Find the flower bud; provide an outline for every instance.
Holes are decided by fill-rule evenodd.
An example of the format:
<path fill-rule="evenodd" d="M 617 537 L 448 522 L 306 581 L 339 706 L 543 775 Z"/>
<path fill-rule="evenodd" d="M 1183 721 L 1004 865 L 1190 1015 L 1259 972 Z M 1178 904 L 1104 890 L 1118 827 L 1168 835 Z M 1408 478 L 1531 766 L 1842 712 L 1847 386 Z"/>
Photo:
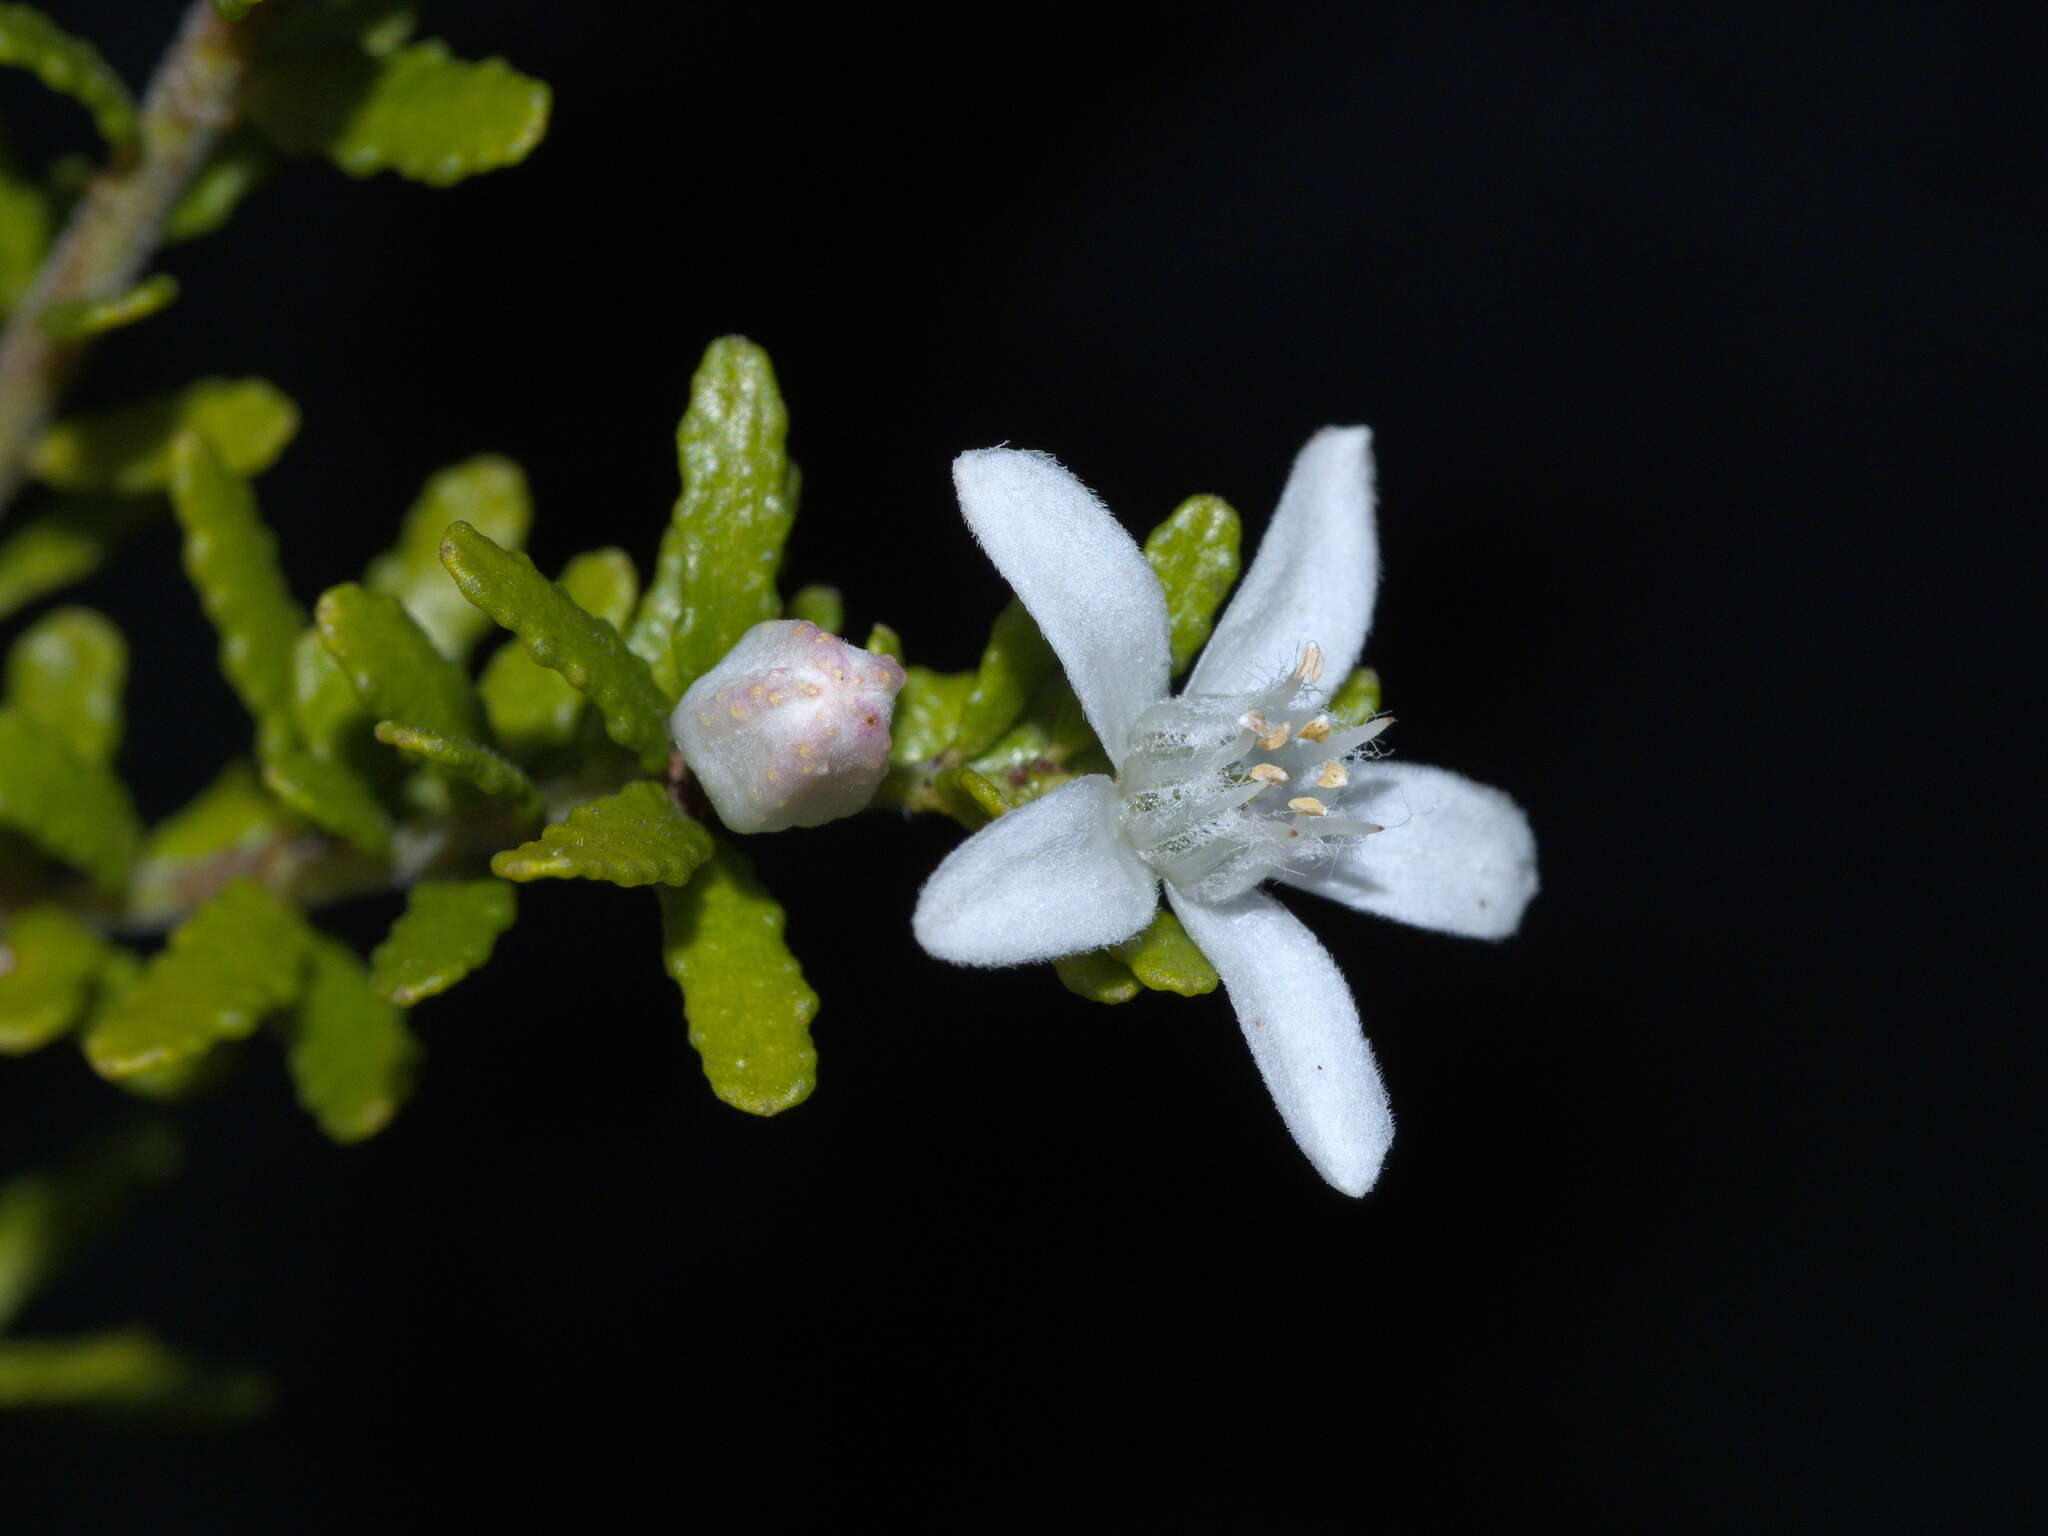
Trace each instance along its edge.
<path fill-rule="evenodd" d="M 672 735 L 724 823 L 735 832 L 750 833 L 817 825 L 858 812 L 867 805 L 888 769 L 893 702 L 906 677 L 896 660 L 862 650 L 806 621 L 774 620 L 751 627 L 720 662 L 691 686 L 671 716 Z"/>

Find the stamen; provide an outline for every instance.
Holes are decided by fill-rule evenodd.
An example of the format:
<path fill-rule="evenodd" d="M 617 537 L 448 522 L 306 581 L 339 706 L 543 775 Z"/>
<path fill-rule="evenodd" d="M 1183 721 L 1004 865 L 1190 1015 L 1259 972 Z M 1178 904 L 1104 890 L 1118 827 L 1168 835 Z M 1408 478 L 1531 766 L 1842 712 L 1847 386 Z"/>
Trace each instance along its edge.
<path fill-rule="evenodd" d="M 1318 788 L 1329 789 L 1341 788 L 1348 783 L 1348 773 L 1340 761 L 1333 759 L 1324 764 L 1316 781 Z"/>
<path fill-rule="evenodd" d="M 1284 720 L 1258 737 L 1258 745 L 1262 750 L 1275 751 L 1285 744 L 1292 732 L 1292 723 Z"/>
<path fill-rule="evenodd" d="M 1288 808 L 1300 814 L 1320 817 L 1328 814 L 1328 807 L 1319 799 L 1312 796 L 1302 796 L 1288 800 Z"/>
<path fill-rule="evenodd" d="M 1262 713 L 1256 710 L 1250 710 L 1239 716 L 1237 723 L 1246 730 L 1262 736 L 1270 729 Z"/>
<path fill-rule="evenodd" d="M 1330 734 L 1331 727 L 1329 717 L 1325 714 L 1319 714 L 1300 728 L 1298 735 L 1301 740 L 1319 743 L 1326 741 Z"/>
<path fill-rule="evenodd" d="M 1312 641 L 1304 645 L 1296 671 L 1297 676 L 1304 682 L 1310 684 L 1317 682 L 1322 674 L 1324 662 L 1323 653 L 1319 645 Z"/>
<path fill-rule="evenodd" d="M 1289 779 L 1289 775 L 1276 764 L 1262 763 L 1252 766 L 1248 771 L 1251 778 L 1267 785 L 1284 782 Z"/>

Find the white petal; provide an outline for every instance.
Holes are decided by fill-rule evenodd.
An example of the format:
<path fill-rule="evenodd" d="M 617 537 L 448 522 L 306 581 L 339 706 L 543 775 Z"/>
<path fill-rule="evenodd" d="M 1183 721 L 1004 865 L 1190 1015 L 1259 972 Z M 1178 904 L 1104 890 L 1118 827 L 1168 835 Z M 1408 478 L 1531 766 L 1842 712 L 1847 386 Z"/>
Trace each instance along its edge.
<path fill-rule="evenodd" d="M 1128 848 L 1118 826 L 1119 795 L 1107 776 L 1091 775 L 1073 781 L 999 818 L 968 838 L 943 860 L 921 890 L 913 918 L 914 935 L 930 955 L 962 965 L 1005 966 L 1066 956 L 1126 940 L 1150 921 L 1157 908 L 1156 876 Z"/>
<path fill-rule="evenodd" d="M 1260 687 L 1290 669 L 1305 642 L 1314 641 L 1323 650 L 1327 687 L 1335 689 L 1358 660 L 1371 622 L 1380 572 L 1374 513 L 1374 470 L 1369 429 L 1330 427 L 1319 432 L 1301 449 L 1252 565 L 1224 611 L 1186 686 L 1189 693 L 1232 693 Z"/>
<path fill-rule="evenodd" d="M 1387 1095 L 1346 981 L 1329 954 L 1302 923 L 1268 894 L 1255 890 L 1224 904 L 1207 904 L 1179 895 L 1168 885 L 1169 899 L 1187 931 L 1217 967 L 1255 1060 L 1292 1136 L 1323 1177 L 1342 1192 L 1358 1197 L 1372 1188 L 1392 1139 L 1393 1123 Z"/>
<path fill-rule="evenodd" d="M 1048 454 L 999 448 L 967 452 L 955 459 L 954 478 L 966 522 L 1002 575 L 1020 597 L 1057 654 L 1091 724 L 1114 762 L 1121 764 L 1130 726 L 1140 712 L 1166 695 L 1168 684 L 1168 625 L 1162 589 L 1139 548 L 1092 492 Z"/>
<path fill-rule="evenodd" d="M 1378 823 L 1385 829 L 1343 849 L 1332 864 L 1280 876 L 1285 882 L 1364 911 L 1422 927 L 1465 936 L 1497 939 L 1512 934 L 1538 888 L 1534 839 L 1525 814 L 1507 794 L 1443 769 L 1385 760 L 1358 767 L 1341 802 L 1341 814 Z"/>

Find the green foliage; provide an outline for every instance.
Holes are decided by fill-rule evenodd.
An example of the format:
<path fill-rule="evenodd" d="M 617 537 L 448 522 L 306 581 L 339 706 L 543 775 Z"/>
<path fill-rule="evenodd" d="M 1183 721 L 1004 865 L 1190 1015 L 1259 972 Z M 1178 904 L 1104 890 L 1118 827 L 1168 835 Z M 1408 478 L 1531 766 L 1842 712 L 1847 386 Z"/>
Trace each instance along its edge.
<path fill-rule="evenodd" d="M 80 758 L 97 763 L 111 762 L 122 734 L 121 697 L 127 670 L 127 646 L 118 628 L 104 616 L 84 607 L 54 610 L 21 634 L 6 657 L 6 690 L 10 705 L 50 729 Z"/>
<path fill-rule="evenodd" d="M 845 620 L 843 595 L 837 587 L 815 584 L 803 587 L 791 596 L 786 608 L 787 618 L 810 622 L 818 628 L 833 634 L 842 634 Z"/>
<path fill-rule="evenodd" d="M 224 21 L 235 22 L 244 19 L 261 0 L 212 0 L 213 9 Z"/>
<path fill-rule="evenodd" d="M 300 1102 L 332 1140 L 345 1144 L 363 1141 L 385 1128 L 411 1091 L 420 1051 L 399 1007 L 374 988 L 364 966 L 346 946 L 317 935 L 309 945 L 306 984 L 291 1033 L 288 1062 Z"/>
<path fill-rule="evenodd" d="M 523 552 L 507 551 L 463 521 L 448 528 L 441 549 L 441 560 L 469 601 L 520 637 L 533 661 L 556 671 L 595 702 L 611 739 L 637 754 L 648 771 L 661 772 L 668 758 L 667 703 L 645 663 L 626 647 L 614 626 L 584 609 L 559 586 L 543 577 Z"/>
<path fill-rule="evenodd" d="M 104 890 L 118 891 L 126 877 L 143 832 L 125 785 L 104 765 L 78 756 L 59 733 L 16 707 L 0 708 L 0 827 L 11 829 L 48 856 L 85 872 Z"/>
<path fill-rule="evenodd" d="M 942 673 L 923 666 L 907 666 L 905 683 L 897 696 L 892 728 L 891 763 L 906 770 L 933 762 L 944 753 L 958 735 L 962 711 L 977 679 L 974 673 Z"/>
<path fill-rule="evenodd" d="M 730 336 L 711 343 L 699 365 L 676 437 L 683 486 L 661 543 L 656 568 L 626 641 L 648 663 L 662 692 L 672 701 L 727 652 L 748 628 L 782 613 L 775 580 L 794 515 L 790 465 L 785 449 L 788 416 L 766 351 L 742 337 Z"/>
<path fill-rule="evenodd" d="M 440 563 L 440 542 L 450 523 L 465 521 L 508 550 L 523 547 L 532 522 L 531 500 L 524 473 L 515 462 L 497 455 L 481 455 L 442 469 L 430 477 L 405 516 L 396 548 L 371 563 L 364 581 L 369 590 L 398 598 L 443 655 L 460 662 L 491 627 L 489 618 L 465 600 Z"/>
<path fill-rule="evenodd" d="M 4 134 L 0 129 L 0 316 L 11 310 L 32 283 L 50 245 L 55 225 L 55 214 L 49 195 L 17 166 Z"/>
<path fill-rule="evenodd" d="M 127 889 L 129 914 L 140 922 L 161 922 L 191 909 L 218 867 L 254 866 L 267 857 L 272 859 L 306 830 L 304 823 L 266 792 L 251 765 L 243 759 L 230 762 L 209 786 L 151 830 Z"/>
<path fill-rule="evenodd" d="M 60 497 L 0 540 L 0 620 L 38 599 L 93 573 L 145 513 L 137 502 L 101 497 Z"/>
<path fill-rule="evenodd" d="M 876 623 L 871 629 L 863 648 L 877 655 L 886 655 L 902 664 L 905 658 L 901 637 L 893 628 L 885 624 Z"/>
<path fill-rule="evenodd" d="M 999 614 L 981 658 L 972 687 L 965 698 L 952 746 L 958 756 L 972 759 L 991 746 L 1019 719 L 1036 688 L 1057 669 L 1056 658 L 1021 602 L 1013 599 Z"/>
<path fill-rule="evenodd" d="M 1142 988 L 1128 966 L 1114 955 L 1105 951 L 1092 951 L 1053 960 L 1055 975 L 1069 992 L 1093 1002 L 1108 1005 L 1124 1003 L 1136 997 Z"/>
<path fill-rule="evenodd" d="M 8 966 L 0 971 L 0 1054 L 17 1055 L 35 1051 L 61 1035 L 81 1018 L 92 1001 L 96 981 L 108 947 L 89 927 L 60 907 L 44 905 L 17 915 L 0 943 L 0 952 L 8 956 Z"/>
<path fill-rule="evenodd" d="M 683 885 L 712 854 L 712 839 L 701 823 L 683 813 L 660 784 L 640 779 L 616 793 L 578 806 L 564 822 L 549 825 L 538 839 L 493 856 L 491 870 L 504 879 L 523 882 L 544 878 L 595 879 L 623 886 Z"/>
<path fill-rule="evenodd" d="M 375 726 L 376 739 L 431 767 L 452 781 L 466 783 L 487 796 L 511 801 L 525 814 L 536 819 L 545 815 L 545 805 L 538 787 L 515 763 L 488 747 L 465 737 L 455 737 L 383 720 Z"/>
<path fill-rule="evenodd" d="M 495 736 L 513 757 L 525 761 L 570 744 L 584 709 L 584 695 L 559 673 L 535 662 L 517 637 L 508 640 L 490 657 L 477 686 Z M 631 559 L 622 549 L 607 548 L 576 555 L 565 568 L 557 584 L 577 606 L 616 629 L 626 623 L 639 596 L 638 578 Z"/>
<path fill-rule="evenodd" d="M 74 98 L 90 113 L 99 132 L 110 148 L 120 151 L 133 147 L 139 133 L 134 103 L 124 83 L 89 42 L 62 31 L 32 6 L 0 3 L 0 66 L 15 66 L 33 71 L 49 89 Z"/>
<path fill-rule="evenodd" d="M 155 274 L 122 293 L 100 300 L 76 300 L 52 305 L 39 316 L 39 324 L 47 334 L 61 340 L 76 340 L 102 334 L 156 314 L 175 300 L 180 290 L 176 279 L 168 274 Z"/>
<path fill-rule="evenodd" d="M 15 1175 L 0 1183 L 0 1333 L 4 1333 L 24 1304 L 55 1277 L 123 1213 L 137 1192 L 169 1178 L 179 1162 L 177 1147 L 163 1128 L 152 1123 L 129 1123 L 92 1142 L 65 1165 Z"/>
<path fill-rule="evenodd" d="M 1170 909 L 1162 906 L 1150 924 L 1133 938 L 1111 948 L 1110 953 L 1126 965 L 1139 983 L 1151 990 L 1173 992 L 1184 997 L 1208 994 L 1219 984 L 1219 976 Z"/>
<path fill-rule="evenodd" d="M 284 806 L 368 855 L 380 856 L 390 848 L 393 831 L 391 817 L 371 786 L 345 763 L 288 745 L 273 737 L 263 744 L 262 763 L 263 784 Z"/>
<path fill-rule="evenodd" d="M 86 1057 L 96 1071 L 115 1081 L 182 1066 L 227 1040 L 247 1037 L 266 1015 L 288 1006 L 299 996 L 308 931 L 295 912 L 255 881 L 239 879 L 227 884 L 173 932 L 165 949 L 149 962 L 137 982 L 91 1025 L 85 1037 Z"/>
<path fill-rule="evenodd" d="M 332 759 L 343 755 L 369 731 L 375 719 L 364 706 L 348 676 L 328 650 L 317 627 L 307 627 L 295 640 L 292 662 L 293 688 L 291 718 L 296 737 L 316 756 Z"/>
<path fill-rule="evenodd" d="M 61 490 L 136 495 L 165 490 L 173 480 L 173 444 L 181 433 L 194 431 L 209 443 L 229 473 L 246 479 L 269 467 L 297 432 L 300 417 L 296 405 L 267 380 L 204 378 L 172 394 L 155 396 L 95 415 L 61 420 L 46 433 L 32 453 L 32 470 L 44 483 Z"/>
<path fill-rule="evenodd" d="M 165 1344 L 144 1328 L 127 1328 L 62 1339 L 0 1339 L 0 1409 L 88 1411 L 95 1416 L 197 1425 L 239 1422 L 261 1414 L 273 1395 L 267 1379 L 257 1372 L 214 1364 Z"/>
<path fill-rule="evenodd" d="M 1147 536 L 1143 552 L 1163 587 L 1168 611 L 1172 675 L 1177 676 L 1186 671 L 1209 638 L 1216 613 L 1239 573 L 1241 526 L 1237 514 L 1225 501 L 1210 494 L 1189 497 Z"/>
<path fill-rule="evenodd" d="M 243 200 L 274 173 L 281 157 L 273 144 L 258 132 L 243 126 L 225 136 L 170 210 L 163 231 L 167 243 L 178 243 L 212 233 L 224 225 Z"/>
<path fill-rule="evenodd" d="M 397 722 L 445 737 L 481 741 L 487 734 L 481 703 L 463 667 L 443 654 L 398 599 L 346 582 L 328 590 L 317 602 L 315 618 L 323 644 L 342 670 L 367 712 L 377 719 Z"/>
<path fill-rule="evenodd" d="M 758 881 L 747 858 L 732 843 L 720 841 L 708 865 L 683 890 L 661 890 L 665 968 L 682 989 L 689 1036 L 716 1096 L 731 1106 L 756 1115 L 770 1116 L 801 1103 L 815 1088 L 817 1055 L 809 1034 L 820 1003 L 784 941 L 785 916 L 781 907 Z"/>
<path fill-rule="evenodd" d="M 445 991 L 487 962 L 499 936 L 511 927 L 516 915 L 515 888 L 498 878 L 423 880 L 408 893 L 406 909 L 371 956 L 371 984 L 378 994 L 406 1008 Z"/>
<path fill-rule="evenodd" d="M 1367 722 L 1380 711 L 1383 702 L 1381 682 L 1375 668 L 1361 667 L 1353 670 L 1330 698 L 1328 711 L 1334 726 L 1351 726 Z"/>

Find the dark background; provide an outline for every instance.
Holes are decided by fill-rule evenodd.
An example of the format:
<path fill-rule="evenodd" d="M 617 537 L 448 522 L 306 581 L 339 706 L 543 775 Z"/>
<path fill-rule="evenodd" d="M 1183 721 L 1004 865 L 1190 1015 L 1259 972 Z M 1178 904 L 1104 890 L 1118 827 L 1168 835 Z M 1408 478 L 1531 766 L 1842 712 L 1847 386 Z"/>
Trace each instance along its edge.
<path fill-rule="evenodd" d="M 564 7 L 440 0 L 426 29 L 551 80 L 555 127 L 528 165 L 445 193 L 303 167 L 169 263 L 185 297 L 102 352 L 87 402 L 214 372 L 267 374 L 302 402 L 305 430 L 260 489 L 303 598 L 358 571 L 432 467 L 487 448 L 519 457 L 535 483 L 541 564 L 606 541 L 648 556 L 675 489 L 670 433 L 704 342 L 743 329 L 776 357 L 807 482 L 788 573 L 845 587 L 854 631 L 889 620 L 921 661 L 967 665 L 1003 593 L 950 502 L 950 456 L 997 440 L 1053 449 L 1139 529 L 1193 491 L 1222 492 L 1260 525 L 1298 444 L 1328 421 L 1376 428 L 1387 581 L 1372 642 L 1406 754 L 1509 788 L 1537 827 L 1545 889 L 1516 940 L 1482 947 L 1294 902 L 1347 968 L 1402 1126 L 1380 1188 L 1356 1204 L 1325 1188 L 1284 1136 L 1221 998 L 1091 1010 L 1038 969 L 995 980 L 931 963 L 909 941 L 909 904 L 952 829 L 850 822 L 757 845 L 823 1007 L 816 1098 L 771 1123 L 729 1112 L 702 1088 L 641 892 L 534 888 L 496 965 L 418 1015 L 431 1055 L 421 1091 L 389 1134 L 345 1153 L 318 1138 L 264 1052 L 222 1101 L 185 1112 L 189 1173 L 26 1320 L 43 1333 L 145 1317 L 173 1338 L 272 1367 L 283 1397 L 260 1429 L 174 1440 L 5 1425 L 9 1530 L 427 1530 L 573 1501 L 592 1519 L 771 1529 L 1464 1532 L 1565 1520 L 1594 1530 L 2024 1530 L 2040 1521 L 2034 1378 L 2006 1308 L 2035 1289 L 2014 1255 L 2038 1061 L 2002 927 L 2027 911 L 2022 741 L 2039 687 L 2026 654 L 2042 309 L 2044 153 L 2024 35 L 1964 6 L 1619 8 L 1167 5 L 824 17 L 732 5 Z M 154 814 L 175 806 L 246 736 L 163 528 L 77 595 L 117 614 L 138 647 L 125 765 Z M 40 1157 L 112 1105 L 71 1054 L 56 1050 L 0 1074 L 0 1148 Z M 58 4 L 137 80 L 171 29 L 165 6 Z M 67 142 L 81 125 L 7 78 L 0 110 Z M 363 943 L 392 915 L 374 902 L 338 918 Z"/>

